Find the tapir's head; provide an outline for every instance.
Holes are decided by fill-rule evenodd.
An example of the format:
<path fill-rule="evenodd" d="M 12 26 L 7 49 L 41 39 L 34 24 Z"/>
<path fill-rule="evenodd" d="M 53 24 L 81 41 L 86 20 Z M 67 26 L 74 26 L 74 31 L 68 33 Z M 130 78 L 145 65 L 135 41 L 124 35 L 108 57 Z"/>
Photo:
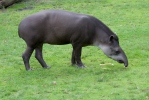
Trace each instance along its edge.
<path fill-rule="evenodd" d="M 124 52 L 120 46 L 119 43 L 118 37 L 114 34 L 115 35 L 111 35 L 107 37 L 107 36 L 102 37 L 102 40 L 100 36 L 100 39 L 101 41 L 97 40 L 96 42 L 96 45 L 100 48 L 101 48 L 102 51 L 110 58 L 120 63 L 124 63 L 124 66 L 127 67 L 128 65 L 128 61 L 126 56 Z M 98 44 L 97 42 L 98 41 Z"/>

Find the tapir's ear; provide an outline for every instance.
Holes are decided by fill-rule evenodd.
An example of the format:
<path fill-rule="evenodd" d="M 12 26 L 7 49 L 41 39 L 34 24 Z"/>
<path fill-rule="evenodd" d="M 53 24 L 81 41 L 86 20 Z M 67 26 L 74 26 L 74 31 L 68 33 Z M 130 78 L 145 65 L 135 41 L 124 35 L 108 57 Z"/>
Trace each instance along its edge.
<path fill-rule="evenodd" d="M 112 43 L 114 38 L 114 36 L 112 34 L 109 39 L 109 42 Z"/>

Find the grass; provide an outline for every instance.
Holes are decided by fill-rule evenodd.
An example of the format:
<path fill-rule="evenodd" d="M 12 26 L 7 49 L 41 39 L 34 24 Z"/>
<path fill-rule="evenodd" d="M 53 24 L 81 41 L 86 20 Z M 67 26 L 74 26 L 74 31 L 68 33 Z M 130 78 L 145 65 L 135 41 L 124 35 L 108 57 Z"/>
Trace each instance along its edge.
<path fill-rule="evenodd" d="M 148 68 L 149 62 L 149 27 L 148 29 L 149 11 L 146 9 L 149 9 L 149 1 L 147 0 L 142 1 L 138 0 L 70 0 L 48 0 L 23 0 L 23 1 L 10 7 L 7 9 L 0 10 L 0 76 L 0 96 L 1 100 L 50 100 L 48 99 L 57 100 L 123 100 L 144 100 L 149 99 L 149 66 Z M 88 68 L 82 69 L 77 68 L 71 66 L 70 61 L 72 48 L 71 45 L 58 46 L 54 45 L 49 45 L 45 44 L 43 52 L 44 58 L 47 64 L 51 66 L 51 69 L 42 69 L 41 65 L 36 61 L 33 54 L 30 61 L 31 67 L 35 70 L 31 71 L 26 71 L 21 57 L 22 52 L 24 52 L 26 46 L 24 41 L 18 37 L 17 29 L 19 24 L 22 19 L 31 14 L 39 11 L 44 9 L 61 9 L 81 13 L 92 15 L 100 19 L 114 31 L 118 36 L 120 40 L 120 44 L 123 49 L 127 55 L 129 60 L 129 67 L 126 69 L 120 64 L 108 58 L 99 50 L 95 47 L 91 47 L 91 46 L 83 48 L 82 59 L 85 64 Z M 111 63 L 115 65 L 111 66 L 113 65 L 100 66 L 104 63 Z"/>

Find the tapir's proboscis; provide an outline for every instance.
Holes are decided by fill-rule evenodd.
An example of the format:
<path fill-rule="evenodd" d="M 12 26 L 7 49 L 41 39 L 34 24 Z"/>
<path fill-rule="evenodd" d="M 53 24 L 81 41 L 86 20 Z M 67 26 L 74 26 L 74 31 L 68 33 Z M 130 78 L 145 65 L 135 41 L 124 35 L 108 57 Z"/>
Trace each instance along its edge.
<path fill-rule="evenodd" d="M 26 50 L 22 55 L 26 70 L 31 70 L 29 62 L 29 60 L 34 50 L 35 50 L 35 57 L 39 62 L 42 66 L 44 68 L 49 68 L 51 67 L 47 65 L 43 59 L 42 52 L 42 48 L 44 43 L 47 43 L 53 45 L 57 45 L 72 44 L 73 49 L 71 61 L 72 65 L 75 65 L 79 67 L 85 67 L 81 60 L 81 55 L 82 47 L 90 45 L 96 46 L 100 48 L 107 56 L 120 63 L 124 63 L 124 66 L 127 67 L 128 65 L 128 61 L 126 56 L 119 44 L 119 40 L 116 34 L 113 33 L 106 25 L 96 18 L 92 16 L 88 15 L 75 13 L 61 10 L 45 10 L 31 15 L 27 17 L 19 24 L 18 31 L 19 36 L 25 41 L 27 46 Z"/>

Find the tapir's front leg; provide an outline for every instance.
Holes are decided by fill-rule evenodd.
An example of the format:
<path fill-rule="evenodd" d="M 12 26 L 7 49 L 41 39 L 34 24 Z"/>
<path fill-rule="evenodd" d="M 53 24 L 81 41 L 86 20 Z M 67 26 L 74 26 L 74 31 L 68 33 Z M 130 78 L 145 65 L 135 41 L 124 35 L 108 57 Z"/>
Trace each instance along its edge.
<path fill-rule="evenodd" d="M 82 46 L 77 45 L 73 45 L 72 59 L 72 65 L 77 65 L 79 67 L 85 67 L 81 60 L 81 56 Z"/>
<path fill-rule="evenodd" d="M 74 49 L 72 52 L 72 56 L 71 60 L 72 66 L 76 65 L 75 54 Z"/>

